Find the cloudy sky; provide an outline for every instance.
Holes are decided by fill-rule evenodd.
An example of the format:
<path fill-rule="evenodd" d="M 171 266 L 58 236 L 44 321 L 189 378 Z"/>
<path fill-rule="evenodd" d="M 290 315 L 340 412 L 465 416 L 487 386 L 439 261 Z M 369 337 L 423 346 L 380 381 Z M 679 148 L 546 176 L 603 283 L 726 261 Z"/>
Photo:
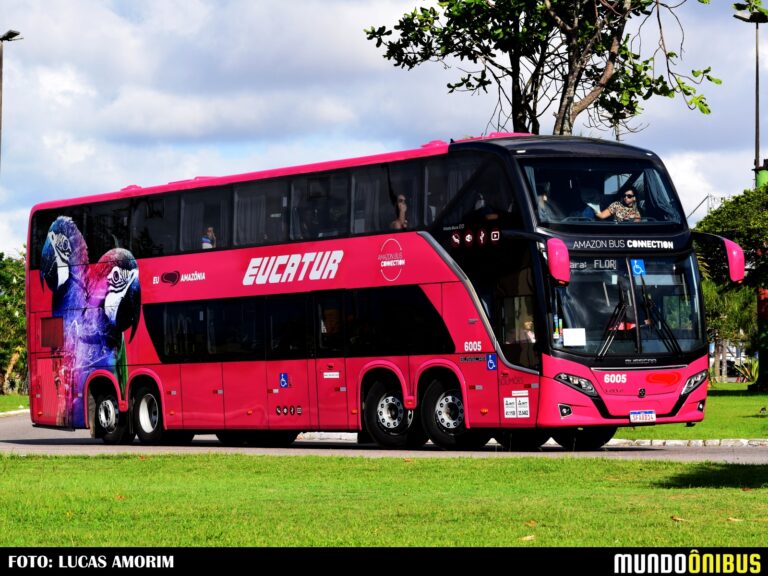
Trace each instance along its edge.
<path fill-rule="evenodd" d="M 0 29 L 21 30 L 24 41 L 5 44 L 0 205 L 0 251 L 15 254 L 25 241 L 29 210 L 36 202 L 116 190 L 131 184 L 146 186 L 204 175 L 222 175 L 415 147 L 431 140 L 482 134 L 494 103 L 489 97 L 446 94 L 445 84 L 458 74 L 433 63 L 409 72 L 393 67 L 364 35 L 363 27 L 394 23 L 399 15 L 423 2 L 419 0 L 79 0 L 1 0 Z M 728 197 L 751 185 L 754 150 L 754 27 L 733 19 L 730 0 L 713 0 L 708 7 L 692 0 L 679 12 L 686 31 L 683 70 L 711 66 L 724 85 L 704 89 L 713 111 L 708 117 L 688 110 L 680 99 L 649 102 L 639 122 L 647 127 L 624 141 L 655 150 L 667 164 L 688 212 L 709 194 Z M 760 61 L 768 68 L 768 31 L 764 31 Z M 578 134 L 611 137 L 582 127 Z M 695 221 L 706 213 L 703 208 L 690 219 Z"/>

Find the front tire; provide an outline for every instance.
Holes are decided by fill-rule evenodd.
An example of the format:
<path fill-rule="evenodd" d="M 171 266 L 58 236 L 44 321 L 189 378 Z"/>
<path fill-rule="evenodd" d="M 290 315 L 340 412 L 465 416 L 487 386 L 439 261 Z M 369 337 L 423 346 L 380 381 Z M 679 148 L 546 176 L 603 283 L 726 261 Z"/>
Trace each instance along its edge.
<path fill-rule="evenodd" d="M 163 439 L 164 433 L 162 409 L 158 392 L 154 387 L 142 386 L 137 393 L 134 406 L 134 427 L 141 442 L 149 444 L 154 444 L 158 443 Z"/>
<path fill-rule="evenodd" d="M 101 437 L 104 443 L 109 445 L 126 444 L 130 444 L 133 440 L 135 435 L 130 430 L 128 413 L 120 413 L 117 398 L 113 391 L 98 397 L 96 401 L 96 410 L 95 417 L 96 435 Z"/>
<path fill-rule="evenodd" d="M 434 444 L 446 450 L 471 450 L 483 447 L 489 440 L 492 434 L 491 430 L 481 429 L 474 429 L 470 430 L 466 428 L 465 409 L 461 391 L 457 383 L 445 383 L 439 380 L 434 380 L 427 389 L 421 409 L 423 426 L 428 436 Z"/>

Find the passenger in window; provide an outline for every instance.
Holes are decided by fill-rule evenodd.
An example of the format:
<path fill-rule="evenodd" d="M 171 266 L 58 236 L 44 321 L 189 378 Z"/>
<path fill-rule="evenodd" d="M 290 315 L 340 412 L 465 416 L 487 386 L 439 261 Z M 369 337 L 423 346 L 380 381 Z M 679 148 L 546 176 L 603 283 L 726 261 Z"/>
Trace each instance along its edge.
<path fill-rule="evenodd" d="M 523 324 L 523 335 L 524 341 L 531 343 L 535 343 L 536 341 L 534 327 L 532 320 L 526 320 Z"/>
<path fill-rule="evenodd" d="M 202 249 L 212 249 L 216 247 L 216 238 L 213 226 L 212 228 L 210 225 L 203 234 L 201 240 L 202 245 Z"/>
<path fill-rule="evenodd" d="M 570 213 L 570 217 L 587 220 L 595 220 L 596 216 L 599 211 L 599 201 L 596 195 L 597 195 L 598 191 L 587 187 L 580 187 L 580 201 L 575 209 Z"/>
<path fill-rule="evenodd" d="M 407 211 L 407 205 L 405 196 L 401 194 L 397 196 L 395 211 L 396 213 L 396 218 L 390 223 L 390 228 L 397 230 L 406 229 L 408 228 L 408 222 L 406 217 Z"/>
<path fill-rule="evenodd" d="M 601 219 L 605 219 L 613 216 L 616 222 L 634 221 L 638 223 L 641 219 L 641 215 L 637 205 L 636 193 L 631 187 L 623 193 L 621 201 L 616 201 L 610 204 L 608 207 L 597 214 L 597 218 Z"/>
<path fill-rule="evenodd" d="M 562 219 L 559 208 L 549 201 L 548 193 L 542 193 L 538 198 L 538 211 L 540 220 L 547 222 L 558 222 Z"/>

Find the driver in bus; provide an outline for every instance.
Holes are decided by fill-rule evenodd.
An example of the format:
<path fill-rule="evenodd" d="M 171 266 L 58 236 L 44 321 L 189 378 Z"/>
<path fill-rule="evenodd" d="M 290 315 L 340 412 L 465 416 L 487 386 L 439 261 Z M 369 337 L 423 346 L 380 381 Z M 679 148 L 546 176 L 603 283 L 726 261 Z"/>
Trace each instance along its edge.
<path fill-rule="evenodd" d="M 634 189 L 628 188 L 622 195 L 621 201 L 616 201 L 612 203 L 605 209 L 596 214 L 597 218 L 601 219 L 605 219 L 613 216 L 616 222 L 634 221 L 638 223 L 641 219 L 641 215 L 637 205 L 637 195 Z"/>

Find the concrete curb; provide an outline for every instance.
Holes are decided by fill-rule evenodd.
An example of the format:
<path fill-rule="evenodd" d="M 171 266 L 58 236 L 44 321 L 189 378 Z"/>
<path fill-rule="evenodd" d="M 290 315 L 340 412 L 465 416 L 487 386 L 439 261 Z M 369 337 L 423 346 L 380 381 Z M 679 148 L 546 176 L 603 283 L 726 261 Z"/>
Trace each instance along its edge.
<path fill-rule="evenodd" d="M 18 410 L 5 412 L 0 412 L 0 418 L 4 417 L 17 415 L 22 414 L 27 414 L 29 413 L 29 409 L 22 409 Z"/>
<path fill-rule="evenodd" d="M 672 439 L 668 440 L 644 439 L 633 440 L 623 439 L 611 439 L 606 446 L 613 447 L 701 447 L 707 446 L 738 447 L 768 447 L 768 439 L 733 439 L 711 440 L 679 440 Z M 308 432 L 300 435 L 299 439 L 323 441 L 341 441 L 356 442 L 357 433 L 329 432 Z M 558 446 L 554 440 L 550 439 L 544 446 Z M 495 444 L 495 440 L 491 440 L 489 444 Z"/>
<path fill-rule="evenodd" d="M 647 439 L 630 440 L 626 439 L 611 439 L 606 446 L 613 447 L 693 447 L 697 448 L 714 446 L 735 448 L 742 447 L 768 447 L 768 439 L 729 439 L 689 440 L 671 439 L 667 440 Z M 308 440 L 357 442 L 357 433 L 341 432 L 307 432 L 299 435 L 299 439 Z M 29 413 L 29 409 L 25 409 L 7 412 L 0 412 L 0 418 L 10 416 Z M 551 438 L 544 446 L 559 446 Z M 495 440 L 491 440 L 489 444 L 496 444 Z"/>

